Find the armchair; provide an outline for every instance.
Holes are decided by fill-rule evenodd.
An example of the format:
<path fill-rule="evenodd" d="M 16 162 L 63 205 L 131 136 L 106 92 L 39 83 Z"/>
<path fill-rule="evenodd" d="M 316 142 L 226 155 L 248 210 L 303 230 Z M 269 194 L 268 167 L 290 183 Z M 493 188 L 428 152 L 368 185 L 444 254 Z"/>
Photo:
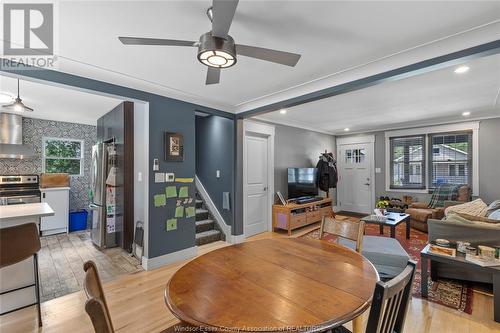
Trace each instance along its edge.
<path fill-rule="evenodd" d="M 444 217 L 444 211 L 446 206 L 449 206 L 444 201 L 441 207 L 430 207 L 428 203 L 420 202 L 416 202 L 411 204 L 405 212 L 410 215 L 410 224 L 412 228 L 428 233 L 427 221 L 430 219 L 439 220 Z M 450 199 L 458 203 L 470 201 L 471 197 L 471 188 L 467 185 L 463 185 L 458 190 L 458 194 Z"/>

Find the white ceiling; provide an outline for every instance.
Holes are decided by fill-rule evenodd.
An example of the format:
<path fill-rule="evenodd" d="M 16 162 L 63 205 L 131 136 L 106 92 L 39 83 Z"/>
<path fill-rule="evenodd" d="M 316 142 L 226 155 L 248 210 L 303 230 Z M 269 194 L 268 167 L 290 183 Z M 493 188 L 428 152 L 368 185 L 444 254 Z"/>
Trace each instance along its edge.
<path fill-rule="evenodd" d="M 96 125 L 97 119 L 108 112 L 121 102 L 121 100 L 66 88 L 43 83 L 21 80 L 20 83 L 20 96 L 24 104 L 34 109 L 34 112 L 19 112 L 22 116 L 35 118 Z M 17 94 L 17 79 L 5 76 L 0 76 L 0 92 L 8 94 L 15 97 Z M 8 113 L 18 113 L 8 109 Z M 0 113 L 4 111 L 0 106 Z"/>
<path fill-rule="evenodd" d="M 59 62 L 57 70 L 192 101 L 230 111 L 242 110 L 256 100 L 264 102 L 277 93 L 291 88 L 290 95 L 298 95 L 306 83 L 410 49 L 441 39 L 445 39 L 500 19 L 500 1 L 456 1 L 386 1 L 240 1 L 230 32 L 238 43 L 253 45 L 300 53 L 302 57 L 297 66 L 293 68 L 252 59 L 240 57 L 236 66 L 223 70 L 221 84 L 209 86 L 204 85 L 206 68 L 196 60 L 196 49 L 187 47 L 125 46 L 118 41 L 117 36 L 135 36 L 195 40 L 202 34 L 210 30 L 210 23 L 205 14 L 211 1 L 127 1 L 119 3 L 115 1 L 59 1 L 58 6 L 57 22 Z M 480 38 L 469 41 L 481 43 Z M 445 48 L 437 48 L 444 53 Z"/>
<path fill-rule="evenodd" d="M 352 92 L 289 108 L 286 114 L 282 114 L 278 111 L 262 115 L 258 119 L 335 134 L 346 134 L 343 128 L 350 128 L 349 133 L 415 126 L 491 117 L 500 117 L 500 54 L 474 60 L 465 64 L 471 69 L 463 74 L 453 73 L 456 66 L 439 70 L 397 81 L 389 82 Z M 467 118 L 461 115 L 464 111 L 472 112 Z"/>

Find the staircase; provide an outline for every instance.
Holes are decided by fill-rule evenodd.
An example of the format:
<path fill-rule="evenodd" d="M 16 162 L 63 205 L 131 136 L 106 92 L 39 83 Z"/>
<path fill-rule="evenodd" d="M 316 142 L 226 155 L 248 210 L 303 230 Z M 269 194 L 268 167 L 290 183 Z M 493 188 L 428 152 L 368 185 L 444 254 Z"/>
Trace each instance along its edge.
<path fill-rule="evenodd" d="M 214 242 L 221 240 L 225 240 L 225 235 L 222 233 L 214 219 L 206 207 L 205 204 L 197 192 L 196 197 L 196 217 L 195 221 L 196 225 L 196 245 L 198 246 Z"/>

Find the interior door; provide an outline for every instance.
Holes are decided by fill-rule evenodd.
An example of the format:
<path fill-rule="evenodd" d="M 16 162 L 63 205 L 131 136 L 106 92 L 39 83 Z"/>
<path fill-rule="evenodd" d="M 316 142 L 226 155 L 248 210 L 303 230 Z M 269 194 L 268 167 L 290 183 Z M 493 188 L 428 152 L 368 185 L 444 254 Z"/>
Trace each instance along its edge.
<path fill-rule="evenodd" d="M 246 238 L 256 234 L 264 232 L 268 230 L 269 209 L 268 172 L 268 138 L 263 136 L 246 134 L 245 138 L 246 152 L 245 160 L 246 166 L 246 196 L 244 232 Z"/>
<path fill-rule="evenodd" d="M 339 205 L 340 210 L 359 213 L 370 213 L 373 205 L 372 191 L 373 181 L 371 178 L 372 165 L 372 144 L 364 143 L 359 144 L 339 145 L 339 159 L 337 162 L 339 169 L 340 178 L 338 184 L 339 194 Z"/>

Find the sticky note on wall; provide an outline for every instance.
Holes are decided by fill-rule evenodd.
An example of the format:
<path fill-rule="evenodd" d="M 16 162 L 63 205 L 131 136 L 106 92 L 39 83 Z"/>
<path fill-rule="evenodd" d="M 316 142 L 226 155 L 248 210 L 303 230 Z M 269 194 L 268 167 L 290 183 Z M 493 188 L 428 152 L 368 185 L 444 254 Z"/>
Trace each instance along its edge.
<path fill-rule="evenodd" d="M 190 218 L 195 216 L 196 215 L 195 211 L 195 207 L 186 207 L 185 212 L 186 218 Z"/>
<path fill-rule="evenodd" d="M 177 206 L 175 212 L 175 216 L 176 218 L 180 218 L 184 217 L 184 207 L 182 206 Z"/>
<path fill-rule="evenodd" d="M 180 186 L 179 193 L 179 198 L 185 198 L 189 196 L 189 193 L 188 186 L 182 186 L 181 188 Z"/>
<path fill-rule="evenodd" d="M 156 194 L 158 195 L 154 195 L 154 206 L 157 207 L 161 207 L 166 205 L 166 198 L 165 194 Z"/>
<path fill-rule="evenodd" d="M 177 191 L 176 186 L 167 186 L 165 190 L 166 196 L 166 198 L 176 198 L 177 196 Z"/>
<path fill-rule="evenodd" d="M 194 179 L 192 178 L 175 178 L 176 183 L 177 182 L 188 183 L 192 183 Z"/>
<path fill-rule="evenodd" d="M 169 231 L 176 230 L 177 228 L 177 219 L 173 218 L 175 219 L 168 219 L 166 223 L 166 230 Z"/>

